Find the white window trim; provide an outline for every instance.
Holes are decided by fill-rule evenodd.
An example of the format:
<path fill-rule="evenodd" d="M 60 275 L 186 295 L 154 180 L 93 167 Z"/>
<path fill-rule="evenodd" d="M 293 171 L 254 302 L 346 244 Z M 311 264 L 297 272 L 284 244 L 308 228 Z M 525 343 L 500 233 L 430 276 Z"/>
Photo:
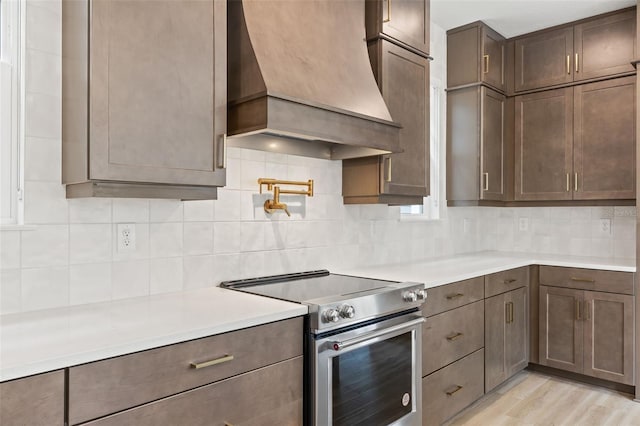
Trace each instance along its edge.
<path fill-rule="evenodd" d="M 21 0 L 0 0 L 1 13 L 0 28 L 3 44 L 1 61 L 4 68 L 6 63 L 15 68 L 11 70 L 8 87 L 3 84 L 0 88 L 2 92 L 2 99 L 7 99 L 6 91 L 9 91 L 8 111 L 6 105 L 0 105 L 0 113 L 2 117 L 2 129 L 6 128 L 6 122 L 10 123 L 10 132 L 2 135 L 2 144 L 10 144 L 10 158 L 7 163 L 2 159 L 2 167 L 10 167 L 10 189 L 6 199 L 0 199 L 0 203 L 10 203 L 10 215 L 1 218 L 0 227 L 7 229 L 22 227 L 24 208 L 23 201 L 24 171 L 24 85 L 25 77 L 24 72 L 25 42 L 25 2 Z"/>
<path fill-rule="evenodd" d="M 423 204 L 416 206 L 407 206 L 416 209 L 420 206 L 422 210 L 414 213 L 401 213 L 401 221 L 436 221 L 444 219 L 445 211 L 443 204 L 443 197 L 445 193 L 444 182 L 445 184 L 445 163 L 446 131 L 444 118 L 446 117 L 446 98 L 443 83 L 438 79 L 432 77 L 430 83 L 430 101 L 431 99 L 430 129 L 430 196 L 423 198 Z"/>

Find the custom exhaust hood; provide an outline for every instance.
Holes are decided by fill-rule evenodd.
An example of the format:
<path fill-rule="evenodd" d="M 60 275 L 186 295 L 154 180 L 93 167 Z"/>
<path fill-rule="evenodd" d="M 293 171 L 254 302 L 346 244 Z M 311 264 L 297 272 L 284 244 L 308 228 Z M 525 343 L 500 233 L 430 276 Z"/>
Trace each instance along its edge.
<path fill-rule="evenodd" d="M 399 133 L 401 126 L 393 121 L 376 83 L 369 60 L 365 35 L 364 0 L 229 0 L 228 5 L 228 145 L 327 159 L 342 159 L 399 152 Z"/>

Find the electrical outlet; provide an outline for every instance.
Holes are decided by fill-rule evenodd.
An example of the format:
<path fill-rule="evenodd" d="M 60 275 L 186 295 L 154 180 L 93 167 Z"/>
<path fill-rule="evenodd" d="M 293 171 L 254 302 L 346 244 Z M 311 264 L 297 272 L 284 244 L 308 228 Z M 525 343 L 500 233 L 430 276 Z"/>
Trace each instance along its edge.
<path fill-rule="evenodd" d="M 470 230 L 471 224 L 471 223 L 470 219 L 466 218 L 464 218 L 463 221 L 463 232 L 466 234 L 468 234 Z"/>
<path fill-rule="evenodd" d="M 605 236 L 611 235 L 611 219 L 607 218 L 601 218 L 599 221 L 599 234 Z"/>
<path fill-rule="evenodd" d="M 135 224 L 127 223 L 121 223 L 117 225 L 117 252 L 134 252 L 136 249 L 136 241 Z"/>
<path fill-rule="evenodd" d="M 529 219 L 526 217 L 520 217 L 519 220 L 519 231 L 527 231 L 528 229 L 529 223 Z"/>

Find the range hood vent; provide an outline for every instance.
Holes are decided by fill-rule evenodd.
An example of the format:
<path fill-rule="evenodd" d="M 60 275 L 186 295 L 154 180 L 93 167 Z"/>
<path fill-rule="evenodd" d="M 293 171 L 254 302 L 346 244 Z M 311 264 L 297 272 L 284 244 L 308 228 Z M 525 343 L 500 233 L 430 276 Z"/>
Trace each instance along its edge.
<path fill-rule="evenodd" d="M 228 124 L 229 145 L 327 159 L 346 159 L 401 151 L 399 143 L 400 124 L 394 123 L 376 83 L 369 60 L 365 35 L 364 0 L 229 0 L 228 5 Z"/>

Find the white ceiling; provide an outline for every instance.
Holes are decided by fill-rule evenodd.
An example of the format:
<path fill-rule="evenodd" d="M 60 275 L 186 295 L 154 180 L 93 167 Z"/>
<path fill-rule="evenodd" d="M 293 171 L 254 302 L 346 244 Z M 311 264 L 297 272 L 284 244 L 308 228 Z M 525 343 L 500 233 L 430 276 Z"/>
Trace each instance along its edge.
<path fill-rule="evenodd" d="M 434 23 L 446 30 L 479 20 L 483 21 L 506 38 L 531 32 L 540 29 L 635 5 L 637 0 L 431 0 L 431 18 Z"/>

